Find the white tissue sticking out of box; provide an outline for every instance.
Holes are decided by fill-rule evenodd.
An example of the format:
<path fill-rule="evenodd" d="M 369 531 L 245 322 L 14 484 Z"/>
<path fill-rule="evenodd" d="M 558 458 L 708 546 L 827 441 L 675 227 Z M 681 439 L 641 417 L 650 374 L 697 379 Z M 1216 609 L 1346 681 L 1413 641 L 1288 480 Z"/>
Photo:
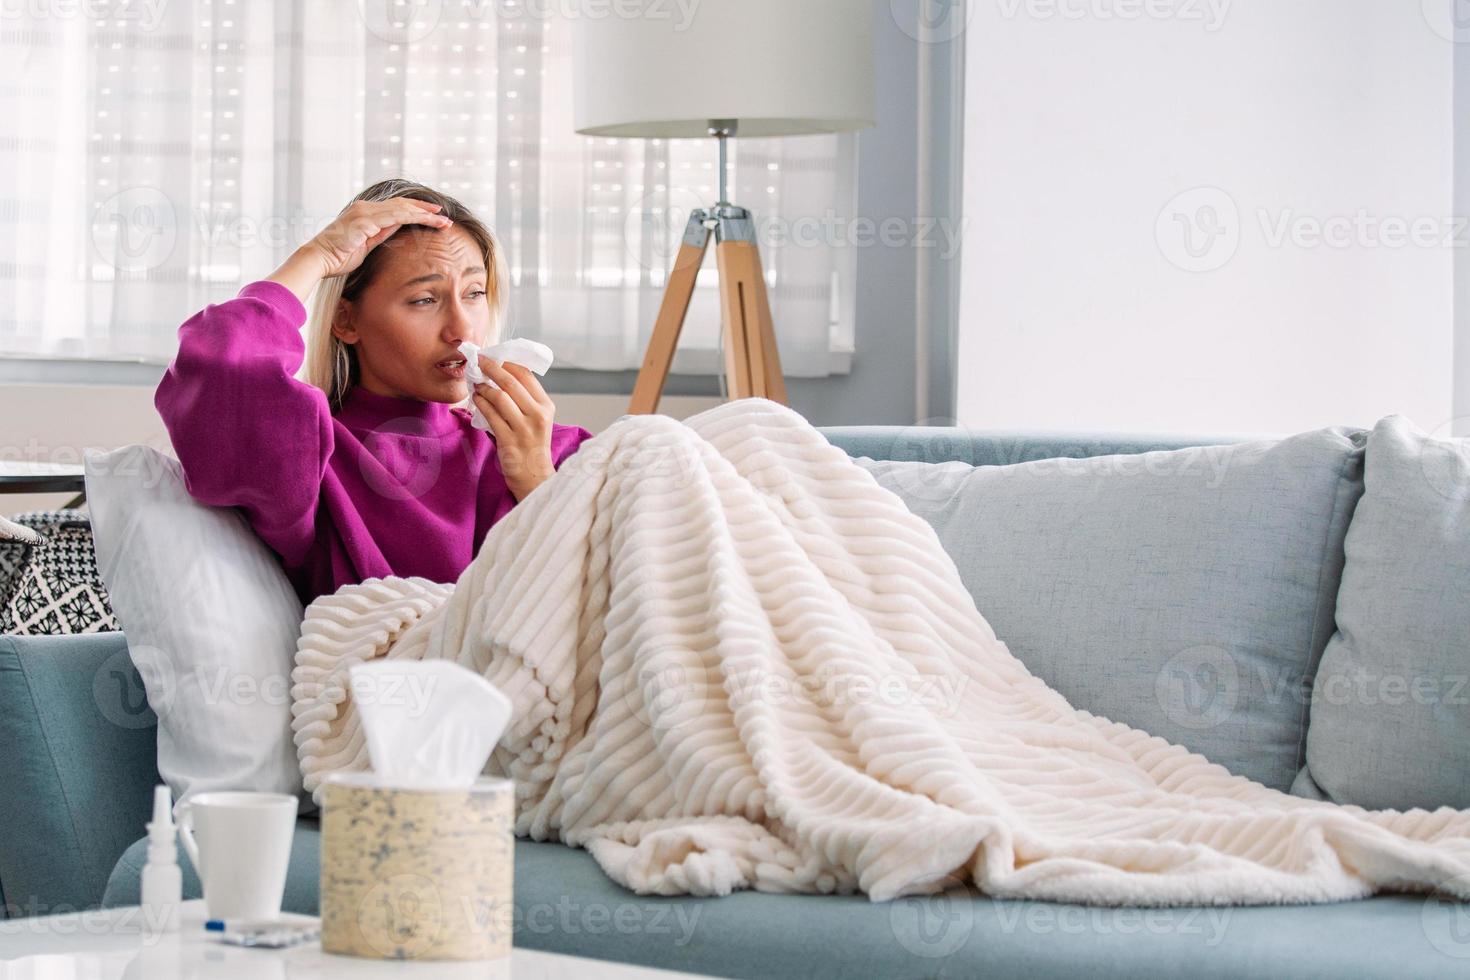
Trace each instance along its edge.
<path fill-rule="evenodd" d="M 484 374 L 479 365 L 478 357 L 482 355 L 498 362 L 510 362 L 520 364 L 539 376 L 543 376 L 553 362 L 553 355 L 550 348 L 538 342 L 523 338 L 515 338 L 482 349 L 469 341 L 462 342 L 457 348 L 466 359 L 466 379 L 473 386 L 479 384 L 488 384 L 498 390 L 500 386 Z M 479 407 L 471 401 L 474 428 L 488 431 L 489 425 Z"/>
<path fill-rule="evenodd" d="M 468 789 L 480 775 L 512 716 L 512 704 L 507 697 L 483 677 L 450 660 L 379 660 L 354 665 L 348 670 L 353 699 L 361 720 L 376 785 L 421 789 Z"/>

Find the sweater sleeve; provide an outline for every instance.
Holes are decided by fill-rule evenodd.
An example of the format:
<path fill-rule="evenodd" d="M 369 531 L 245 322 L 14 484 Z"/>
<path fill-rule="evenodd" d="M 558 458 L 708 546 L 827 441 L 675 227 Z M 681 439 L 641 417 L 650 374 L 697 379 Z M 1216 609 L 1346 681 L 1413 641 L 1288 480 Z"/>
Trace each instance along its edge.
<path fill-rule="evenodd" d="M 554 423 L 551 441 L 551 451 L 554 469 L 559 470 L 565 460 L 576 452 L 584 441 L 593 438 L 593 434 L 583 426 L 566 425 Z"/>
<path fill-rule="evenodd" d="M 178 351 L 155 392 L 154 403 L 163 420 L 183 470 L 186 489 L 196 499 L 211 506 L 239 506 L 259 536 L 288 562 L 301 561 L 313 542 L 316 510 L 333 444 L 333 422 L 325 392 L 294 377 L 304 358 L 305 345 L 299 330 L 306 318 L 305 306 L 286 286 L 265 280 L 245 285 L 234 299 L 207 306 L 180 326 Z"/>

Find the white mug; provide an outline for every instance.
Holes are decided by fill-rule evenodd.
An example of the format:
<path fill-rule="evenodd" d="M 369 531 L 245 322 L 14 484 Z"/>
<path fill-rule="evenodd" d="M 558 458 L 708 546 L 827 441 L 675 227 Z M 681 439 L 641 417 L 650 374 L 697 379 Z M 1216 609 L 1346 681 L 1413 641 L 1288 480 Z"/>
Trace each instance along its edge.
<path fill-rule="evenodd" d="M 275 919 L 280 913 L 298 807 L 295 796 L 261 792 L 228 791 L 203 793 L 185 800 L 180 809 L 177 822 L 179 835 L 201 881 L 208 914 L 211 919 Z"/>

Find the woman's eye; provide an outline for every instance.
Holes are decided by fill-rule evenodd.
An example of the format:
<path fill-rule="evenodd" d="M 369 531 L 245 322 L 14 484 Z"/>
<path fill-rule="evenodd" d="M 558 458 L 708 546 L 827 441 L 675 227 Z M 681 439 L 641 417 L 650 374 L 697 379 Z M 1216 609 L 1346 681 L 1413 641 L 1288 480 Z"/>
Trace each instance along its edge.
<path fill-rule="evenodd" d="M 420 305 L 429 304 L 435 302 L 435 297 L 424 297 L 416 300 L 409 301 L 409 305 Z M 484 290 L 474 290 L 469 295 L 470 298 L 479 298 L 484 297 L 488 293 Z"/>

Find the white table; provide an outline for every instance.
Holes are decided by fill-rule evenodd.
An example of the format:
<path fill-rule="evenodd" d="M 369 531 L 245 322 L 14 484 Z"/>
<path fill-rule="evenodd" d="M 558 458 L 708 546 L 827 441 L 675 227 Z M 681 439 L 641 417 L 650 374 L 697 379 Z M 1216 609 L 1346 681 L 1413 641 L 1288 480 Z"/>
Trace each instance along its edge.
<path fill-rule="evenodd" d="M 676 980 L 696 975 L 518 948 L 506 959 L 472 962 L 369 960 L 323 953 L 319 941 L 285 949 L 245 948 L 209 939 L 203 928 L 205 913 L 202 899 L 184 902 L 178 933 L 151 934 L 140 908 L 131 907 L 0 921 L 0 979 L 11 980 L 180 980 L 187 978 L 226 978 L 242 980 L 366 980 L 372 978 L 455 980 L 472 977 L 481 980 Z"/>

